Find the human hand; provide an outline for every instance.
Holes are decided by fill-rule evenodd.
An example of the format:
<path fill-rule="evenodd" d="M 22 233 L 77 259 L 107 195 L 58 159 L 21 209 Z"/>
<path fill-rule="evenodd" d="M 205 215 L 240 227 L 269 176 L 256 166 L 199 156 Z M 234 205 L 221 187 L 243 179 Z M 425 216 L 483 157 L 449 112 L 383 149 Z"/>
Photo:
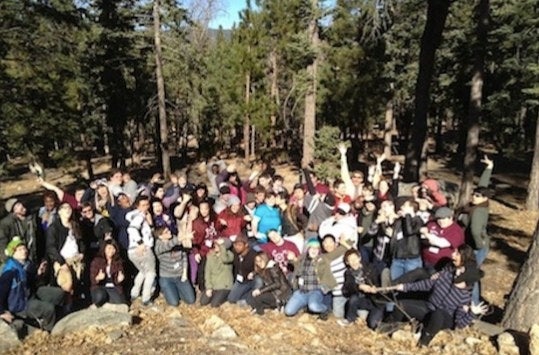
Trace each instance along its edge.
<path fill-rule="evenodd" d="M 198 263 L 202 262 L 201 261 L 201 256 L 198 252 L 195 256 L 195 261 Z"/>
<path fill-rule="evenodd" d="M 259 289 L 256 289 L 252 291 L 252 296 L 255 297 L 259 296 L 261 293 Z"/>
<path fill-rule="evenodd" d="M 125 279 L 125 276 L 123 272 L 121 271 L 119 271 L 117 277 L 117 281 L 118 283 L 122 283 Z"/>
<path fill-rule="evenodd" d="M 492 169 L 494 164 L 494 162 L 485 154 L 481 162 L 485 164 L 487 169 Z"/>
<path fill-rule="evenodd" d="M 345 144 L 344 143 L 340 143 L 338 146 L 338 149 L 341 155 L 345 155 L 347 151 L 347 148 Z"/>
<path fill-rule="evenodd" d="M 254 272 L 250 272 L 247 276 L 248 281 L 249 280 L 253 280 L 255 275 Z"/>
<path fill-rule="evenodd" d="M 207 289 L 205 292 L 206 296 L 209 298 L 211 298 L 213 294 L 213 290 L 211 289 Z"/>
<path fill-rule="evenodd" d="M 45 260 L 41 262 L 37 270 L 37 275 L 39 276 L 45 273 L 47 268 L 48 262 Z"/>
<path fill-rule="evenodd" d="M 9 324 L 13 323 L 14 317 L 9 311 L 5 311 L 4 313 L 0 314 L 0 319 L 2 319 L 8 323 Z"/>
<path fill-rule="evenodd" d="M 95 278 L 96 281 L 99 282 L 105 279 L 106 276 L 102 269 L 101 268 Z"/>
<path fill-rule="evenodd" d="M 227 226 L 227 224 L 226 220 L 225 220 L 221 218 L 220 217 L 219 221 L 221 225 L 226 226 Z"/>
<path fill-rule="evenodd" d="M 480 302 L 479 304 L 474 304 L 472 301 L 470 308 L 470 310 L 473 314 L 478 315 L 482 315 L 486 314 L 489 308 L 484 302 Z"/>
<path fill-rule="evenodd" d="M 287 260 L 292 261 L 296 260 L 297 258 L 296 254 L 294 252 L 290 251 L 288 251 L 287 254 Z"/>

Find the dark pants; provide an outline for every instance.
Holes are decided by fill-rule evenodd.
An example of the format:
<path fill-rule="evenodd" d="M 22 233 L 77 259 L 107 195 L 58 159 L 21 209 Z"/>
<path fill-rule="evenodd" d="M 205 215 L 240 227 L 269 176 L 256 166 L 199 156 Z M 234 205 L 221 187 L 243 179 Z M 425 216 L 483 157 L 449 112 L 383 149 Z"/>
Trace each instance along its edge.
<path fill-rule="evenodd" d="M 200 304 L 203 306 L 210 304 L 212 305 L 210 306 L 215 308 L 220 306 L 224 303 L 226 302 L 228 295 L 229 297 L 230 290 L 213 290 L 212 296 L 208 297 L 205 292 L 202 292 L 200 300 Z"/>
<path fill-rule="evenodd" d="M 240 283 L 239 281 L 235 281 L 230 292 L 228 296 L 228 301 L 231 303 L 236 303 L 240 300 L 247 300 L 251 294 L 252 291 L 255 287 L 255 280 L 251 280 Z"/>
<path fill-rule="evenodd" d="M 394 312 L 390 315 L 390 320 L 398 321 L 402 321 L 405 316 L 404 312 L 406 312 L 407 316 L 415 319 L 421 322 L 424 326 L 419 342 L 422 345 L 428 345 L 430 342 L 438 332 L 444 329 L 452 328 L 454 324 L 452 316 L 446 311 L 441 309 L 433 310 L 429 309 L 429 302 L 422 300 L 400 300 L 399 305 L 402 310 L 396 307 Z"/>
<path fill-rule="evenodd" d="M 91 290 L 92 302 L 94 304 L 98 307 L 100 307 L 107 302 L 113 304 L 126 304 L 125 296 L 115 288 L 97 287 Z"/>
<path fill-rule="evenodd" d="M 265 309 L 274 309 L 278 307 L 277 301 L 274 295 L 270 292 L 266 292 L 259 295 L 255 297 L 249 297 L 248 302 L 252 308 L 256 310 L 257 314 L 263 315 Z"/>

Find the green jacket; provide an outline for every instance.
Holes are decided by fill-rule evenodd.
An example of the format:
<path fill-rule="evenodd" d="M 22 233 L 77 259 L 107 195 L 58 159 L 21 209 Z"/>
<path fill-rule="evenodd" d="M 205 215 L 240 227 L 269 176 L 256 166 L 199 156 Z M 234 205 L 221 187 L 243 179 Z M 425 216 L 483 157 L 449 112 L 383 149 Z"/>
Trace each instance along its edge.
<path fill-rule="evenodd" d="M 221 244 L 219 254 L 212 251 L 207 256 L 204 273 L 205 283 L 206 289 L 219 290 L 229 290 L 232 288 L 233 282 L 232 264 L 234 256 L 230 250 L 226 250 Z"/>

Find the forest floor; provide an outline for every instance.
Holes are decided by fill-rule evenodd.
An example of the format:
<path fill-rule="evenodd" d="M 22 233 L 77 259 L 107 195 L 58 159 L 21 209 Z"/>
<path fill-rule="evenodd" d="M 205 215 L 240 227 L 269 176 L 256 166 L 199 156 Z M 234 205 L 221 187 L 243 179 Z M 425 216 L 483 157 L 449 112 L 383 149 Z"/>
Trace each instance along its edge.
<path fill-rule="evenodd" d="M 337 353 L 364 354 L 429 354 L 434 353 L 455 354 L 460 353 L 495 354 L 497 350 L 492 339 L 477 330 L 470 328 L 463 330 L 439 333 L 428 348 L 417 348 L 410 331 L 392 337 L 369 330 L 363 322 L 349 327 L 340 327 L 332 316 L 325 323 L 306 313 L 290 319 L 279 313 L 267 312 L 263 317 L 250 315 L 249 309 L 227 304 L 218 309 L 181 305 L 175 309 L 167 306 L 160 296 L 153 307 L 145 308 L 136 302 L 130 311 L 135 318 L 134 325 L 123 332 L 120 338 L 112 341 L 104 330 L 92 329 L 81 333 L 64 336 L 49 336 L 39 331 L 32 334 L 12 353 L 23 354 L 50 353 L 61 354 L 72 354 L 75 350 L 80 354 L 96 354 L 103 353 L 120 354 L 127 353 L 176 352 L 209 354 L 220 353 L 273 354 L 281 353 L 288 354 L 314 353 L 321 354 Z M 539 215 L 522 210 L 526 194 L 526 176 L 513 172 L 495 173 L 492 179 L 496 186 L 496 196 L 490 206 L 491 215 L 489 230 L 492 237 L 491 250 L 483 267 L 485 274 L 482 284 L 482 295 L 495 311 L 483 320 L 497 324 L 502 319 L 504 306 L 514 281 L 525 258 Z M 33 176 L 21 169 L 18 179 L 2 179 L 0 186 L 0 198 L 5 199 L 14 196 L 33 202 L 39 201 L 39 188 Z M 229 341 L 212 339 L 205 323 L 212 315 L 217 315 L 233 328 L 238 335 L 236 339 Z M 429 161 L 429 170 L 434 176 L 456 184 L 460 177 L 443 162 Z M 62 171 L 48 171 L 48 180 L 64 186 L 74 183 L 73 175 Z M 292 184 L 297 181 L 297 171 L 288 164 L 276 165 L 277 172 Z M 105 163 L 95 165 L 96 173 L 105 173 L 108 168 Z M 201 178 L 198 173 L 203 170 L 194 168 L 192 172 L 193 180 Z M 182 316 L 181 325 L 174 322 L 170 314 Z M 246 168 L 240 161 L 236 163 L 241 174 Z"/>

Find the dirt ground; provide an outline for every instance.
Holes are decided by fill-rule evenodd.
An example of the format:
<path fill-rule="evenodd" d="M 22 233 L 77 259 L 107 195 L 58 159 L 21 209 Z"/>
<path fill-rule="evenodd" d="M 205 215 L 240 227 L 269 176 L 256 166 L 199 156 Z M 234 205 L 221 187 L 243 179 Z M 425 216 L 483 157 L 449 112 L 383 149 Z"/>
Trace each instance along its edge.
<path fill-rule="evenodd" d="M 86 332 L 62 337 L 49 336 L 38 331 L 27 338 L 22 346 L 12 353 L 21 354 L 51 353 L 60 354 L 71 354 L 75 351 L 81 354 L 121 354 L 125 353 L 176 352 L 211 354 L 219 353 L 272 354 L 282 353 L 291 354 L 313 353 L 322 354 L 336 353 L 353 354 L 425 354 L 436 353 L 453 354 L 460 353 L 495 354 L 496 349 L 491 339 L 475 330 L 471 329 L 440 333 L 426 349 L 417 348 L 412 336 L 392 337 L 370 331 L 363 322 L 347 328 L 340 327 L 331 316 L 327 322 L 319 321 L 313 316 L 306 314 L 287 319 L 282 313 L 268 312 L 263 317 L 250 315 L 249 309 L 227 304 L 218 309 L 181 305 L 175 309 L 167 306 L 160 296 L 153 307 L 143 308 L 136 302 L 130 311 L 135 317 L 135 325 L 123 331 L 118 339 L 111 339 L 106 330 L 90 329 Z M 504 305 L 515 278 L 526 255 L 539 215 L 523 210 L 526 182 L 521 175 L 506 173 L 499 175 L 495 172 L 493 180 L 496 185 L 496 196 L 490 206 L 491 216 L 489 230 L 492 237 L 491 250 L 483 267 L 485 274 L 482 284 L 482 295 L 492 305 L 493 313 L 484 319 L 497 324 L 502 318 Z M 39 187 L 31 175 L 26 173 L 16 180 L 5 180 L 0 183 L 0 198 L 5 199 L 12 196 L 18 196 L 34 201 L 39 200 Z M 210 337 L 204 323 L 211 315 L 218 315 L 236 331 L 238 338 L 231 341 L 218 341 Z M 434 176 L 457 183 L 459 178 L 452 170 L 439 163 L 430 162 L 429 168 Z M 59 171 L 50 171 L 48 180 L 63 185 L 68 185 L 74 182 L 72 175 Z M 278 165 L 277 170 L 291 186 L 297 180 L 297 171 L 288 165 Z M 95 166 L 97 173 L 104 173 L 108 168 L 106 163 Z M 193 180 L 199 179 L 198 169 L 193 169 Z M 238 162 L 238 171 L 243 172 L 247 167 Z M 181 315 L 181 322 L 176 321 L 173 315 Z"/>

